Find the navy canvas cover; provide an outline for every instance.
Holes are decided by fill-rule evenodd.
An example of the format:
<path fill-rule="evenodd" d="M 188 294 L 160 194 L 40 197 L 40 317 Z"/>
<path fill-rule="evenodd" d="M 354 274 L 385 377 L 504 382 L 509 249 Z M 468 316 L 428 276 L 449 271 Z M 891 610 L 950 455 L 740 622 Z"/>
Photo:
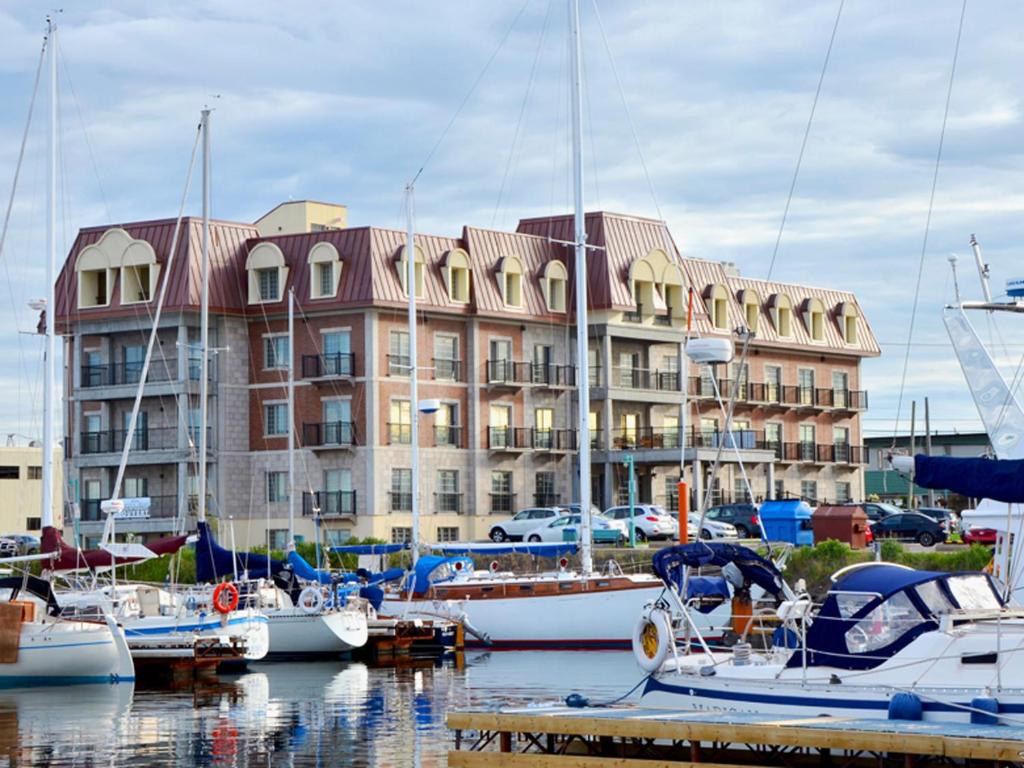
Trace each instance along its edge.
<path fill-rule="evenodd" d="M 394 543 L 392 544 L 369 544 L 347 545 L 332 546 L 330 549 L 331 552 L 343 554 L 368 555 L 375 555 L 390 554 L 410 549 L 409 543 Z"/>
<path fill-rule="evenodd" d="M 783 593 L 783 577 L 774 564 L 751 549 L 737 544 L 701 541 L 665 548 L 655 554 L 652 563 L 653 572 L 668 585 L 680 589 L 685 567 L 715 566 L 720 567 L 732 562 L 747 580 L 759 586 L 772 595 L 778 597 Z"/>
<path fill-rule="evenodd" d="M 925 488 L 949 490 L 970 498 L 985 498 L 1008 503 L 1024 503 L 1024 460 L 998 460 L 983 458 L 931 457 L 919 453 L 914 460 L 914 482 Z"/>
<path fill-rule="evenodd" d="M 728 601 L 731 597 L 728 582 L 724 577 L 716 576 L 691 576 L 688 581 L 686 599 L 690 600 L 694 598 L 705 598 L 702 602 L 697 605 L 697 610 L 702 613 L 709 613 L 717 608 L 721 601 Z"/>
<path fill-rule="evenodd" d="M 266 553 L 240 552 L 234 553 L 220 546 L 216 541 L 206 522 L 198 522 L 199 537 L 195 544 L 196 560 L 196 578 L 198 582 L 206 582 L 217 581 L 226 576 L 231 577 L 237 572 L 240 577 L 246 571 L 250 579 L 270 578 L 284 570 L 286 564 L 282 561 L 270 559 Z"/>
<path fill-rule="evenodd" d="M 534 543 L 523 542 L 499 544 L 487 542 L 473 543 L 439 544 L 432 546 L 433 551 L 448 556 L 466 555 L 474 553 L 495 555 L 514 554 L 527 554 L 544 557 L 555 557 L 574 554 L 579 550 L 576 542 Z"/>

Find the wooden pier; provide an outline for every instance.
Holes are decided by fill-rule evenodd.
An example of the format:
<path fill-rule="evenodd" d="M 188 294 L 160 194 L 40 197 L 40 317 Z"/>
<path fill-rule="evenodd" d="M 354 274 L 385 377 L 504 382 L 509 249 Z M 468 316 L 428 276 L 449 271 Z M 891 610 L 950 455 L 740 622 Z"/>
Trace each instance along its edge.
<path fill-rule="evenodd" d="M 453 712 L 448 715 L 448 727 L 455 731 L 455 749 L 447 757 L 450 768 L 511 768 L 521 766 L 544 768 L 752 768 L 767 766 L 834 768 L 861 768 L 887 766 L 910 768 L 927 763 L 962 766 L 984 763 L 990 766 L 1024 765 L 1024 730 L 1017 727 L 826 717 L 803 718 L 700 711 L 681 711 L 622 707 L 573 709 L 559 706 Z"/>

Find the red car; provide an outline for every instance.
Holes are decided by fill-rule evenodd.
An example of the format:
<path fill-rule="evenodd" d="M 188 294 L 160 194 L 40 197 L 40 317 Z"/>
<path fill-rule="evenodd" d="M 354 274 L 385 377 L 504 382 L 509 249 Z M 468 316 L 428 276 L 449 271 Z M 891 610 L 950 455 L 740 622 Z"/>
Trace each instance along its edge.
<path fill-rule="evenodd" d="M 996 529 L 986 528 L 979 528 L 975 527 L 970 529 L 962 534 L 962 538 L 965 543 L 970 544 L 995 545 L 996 541 L 997 533 Z"/>

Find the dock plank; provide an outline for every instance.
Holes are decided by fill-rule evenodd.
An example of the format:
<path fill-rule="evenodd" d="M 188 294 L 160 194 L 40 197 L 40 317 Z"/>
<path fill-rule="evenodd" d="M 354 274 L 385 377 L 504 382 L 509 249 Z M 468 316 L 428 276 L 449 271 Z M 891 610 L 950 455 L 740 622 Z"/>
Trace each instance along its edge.
<path fill-rule="evenodd" d="M 458 752 L 449 752 L 448 763 L 449 768 L 519 768 L 525 766 L 532 768 L 737 768 L 734 764 L 702 763 L 656 759 L 610 757 L 599 757 L 569 754 L 561 755 L 551 755 L 535 753 Z M 745 765 L 744 768 L 768 768 L 754 765 Z"/>

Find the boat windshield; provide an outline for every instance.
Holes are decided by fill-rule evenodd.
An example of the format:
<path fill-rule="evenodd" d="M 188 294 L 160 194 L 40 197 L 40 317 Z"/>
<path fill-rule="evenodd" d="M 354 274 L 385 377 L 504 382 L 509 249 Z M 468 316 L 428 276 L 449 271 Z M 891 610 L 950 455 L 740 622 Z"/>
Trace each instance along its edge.
<path fill-rule="evenodd" d="M 997 610 L 1002 607 L 998 598 L 991 587 L 989 579 L 983 574 L 953 576 L 947 579 L 949 589 L 960 608 L 966 610 Z"/>
<path fill-rule="evenodd" d="M 885 600 L 859 621 L 844 634 L 848 652 L 852 654 L 863 654 L 872 652 L 890 645 L 898 640 L 904 635 L 925 621 L 904 590 Z"/>
<path fill-rule="evenodd" d="M 917 585 L 914 589 L 921 602 L 927 607 L 928 611 L 931 616 L 941 616 L 955 610 L 955 607 L 947 595 L 941 588 L 938 582 L 934 581 L 930 581 Z"/>

